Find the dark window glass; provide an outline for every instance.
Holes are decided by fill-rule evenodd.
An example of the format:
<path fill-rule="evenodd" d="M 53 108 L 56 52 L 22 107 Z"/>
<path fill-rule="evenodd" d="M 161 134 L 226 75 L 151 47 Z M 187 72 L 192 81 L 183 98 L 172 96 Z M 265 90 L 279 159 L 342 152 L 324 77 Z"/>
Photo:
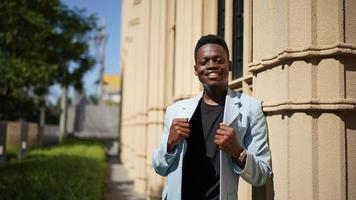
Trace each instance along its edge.
<path fill-rule="evenodd" d="M 232 79 L 236 79 L 242 77 L 243 71 L 243 0 L 234 0 L 233 3 L 233 38 L 232 60 L 233 64 L 232 75 Z"/>
<path fill-rule="evenodd" d="M 218 0 L 218 25 L 217 29 L 218 35 L 224 38 L 225 30 L 225 0 Z"/>

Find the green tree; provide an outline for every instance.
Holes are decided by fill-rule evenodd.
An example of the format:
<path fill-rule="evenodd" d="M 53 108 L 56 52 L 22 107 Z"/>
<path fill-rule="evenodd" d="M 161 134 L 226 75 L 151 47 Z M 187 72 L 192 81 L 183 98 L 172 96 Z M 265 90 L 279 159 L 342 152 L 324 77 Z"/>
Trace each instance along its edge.
<path fill-rule="evenodd" d="M 77 89 L 82 89 L 82 76 L 95 65 L 94 59 L 88 54 L 89 47 L 87 42 L 91 32 L 96 26 L 96 17 L 93 15 L 86 15 L 84 10 L 74 9 L 70 9 L 58 0 L 0 0 L 0 105 L 0 118 L 14 119 L 19 118 L 36 118 L 36 113 L 38 113 L 38 107 L 44 104 L 43 98 L 48 92 L 49 87 L 54 84 L 58 83 L 65 87 L 72 85 Z"/>

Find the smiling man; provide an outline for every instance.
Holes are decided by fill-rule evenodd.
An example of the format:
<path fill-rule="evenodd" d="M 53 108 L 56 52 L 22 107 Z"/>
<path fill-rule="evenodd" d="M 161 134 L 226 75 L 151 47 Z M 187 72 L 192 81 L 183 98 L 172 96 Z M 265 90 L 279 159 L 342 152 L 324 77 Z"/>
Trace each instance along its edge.
<path fill-rule="evenodd" d="M 241 177 L 252 185 L 260 186 L 265 184 L 272 172 L 270 165 L 270 152 L 267 141 L 266 121 L 261 108 L 261 102 L 251 97 L 228 89 L 228 76 L 232 66 L 229 56 L 228 48 L 224 39 L 215 35 L 208 35 L 200 38 L 195 47 L 195 63 L 194 70 L 203 86 L 204 90 L 195 97 L 177 102 L 167 108 L 165 116 L 164 129 L 159 146 L 153 156 L 153 166 L 156 172 L 163 176 L 168 176 L 162 195 L 162 199 L 175 200 L 225 200 L 237 199 L 238 178 Z"/>

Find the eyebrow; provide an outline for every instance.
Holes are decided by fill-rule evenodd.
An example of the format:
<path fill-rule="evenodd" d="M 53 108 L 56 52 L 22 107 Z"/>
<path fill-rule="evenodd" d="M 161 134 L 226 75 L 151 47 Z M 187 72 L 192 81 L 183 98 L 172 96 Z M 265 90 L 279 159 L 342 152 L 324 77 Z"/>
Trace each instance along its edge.
<path fill-rule="evenodd" d="M 207 59 L 210 58 L 208 59 L 213 58 L 214 59 L 221 58 L 225 59 L 224 56 L 216 55 L 217 56 L 210 57 L 206 56 L 201 58 L 200 60 L 205 59 Z"/>

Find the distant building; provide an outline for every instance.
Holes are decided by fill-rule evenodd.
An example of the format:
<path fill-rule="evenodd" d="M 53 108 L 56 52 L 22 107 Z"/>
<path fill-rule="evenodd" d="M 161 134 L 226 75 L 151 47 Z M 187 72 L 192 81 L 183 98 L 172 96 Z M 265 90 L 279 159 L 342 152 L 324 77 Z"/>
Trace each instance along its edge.
<path fill-rule="evenodd" d="M 106 103 L 112 103 L 116 104 L 120 103 L 121 99 L 121 75 L 119 74 L 104 74 L 103 78 L 104 84 L 102 96 L 102 100 Z"/>

